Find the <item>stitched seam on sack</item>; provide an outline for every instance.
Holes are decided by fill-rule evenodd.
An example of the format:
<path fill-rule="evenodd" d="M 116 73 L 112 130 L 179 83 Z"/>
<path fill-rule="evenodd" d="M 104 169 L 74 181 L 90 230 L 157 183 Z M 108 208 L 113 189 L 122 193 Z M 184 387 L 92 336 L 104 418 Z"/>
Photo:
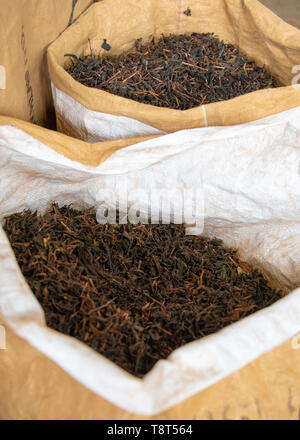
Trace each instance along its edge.
<path fill-rule="evenodd" d="M 178 0 L 179 2 L 179 13 L 178 30 L 178 34 L 181 34 L 182 24 L 183 17 L 182 17 L 184 5 L 184 0 Z"/>
<path fill-rule="evenodd" d="M 207 115 L 205 105 L 202 105 L 201 107 L 203 112 L 204 118 L 205 127 L 208 127 Z"/>
<path fill-rule="evenodd" d="M 5 90 L 6 88 L 6 70 L 4 66 L 0 65 L 0 90 Z"/>

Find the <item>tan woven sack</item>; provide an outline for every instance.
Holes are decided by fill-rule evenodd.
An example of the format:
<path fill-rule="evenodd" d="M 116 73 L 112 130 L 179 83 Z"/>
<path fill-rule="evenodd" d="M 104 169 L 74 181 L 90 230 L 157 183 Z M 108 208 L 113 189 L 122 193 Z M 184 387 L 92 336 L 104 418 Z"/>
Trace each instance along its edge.
<path fill-rule="evenodd" d="M 46 326 L 44 314 L 19 269 L 5 233 L 0 224 L 0 418 L 17 419 L 121 419 L 144 418 L 190 419 L 224 418 L 297 419 L 299 409 L 300 337 L 300 274 L 299 270 L 300 252 L 299 202 L 300 198 L 299 166 L 300 156 L 300 107 L 266 119 L 235 127 L 203 128 L 179 132 L 150 139 L 134 139 L 90 144 L 23 122 L 8 118 L 0 118 L 0 221 L 7 215 L 27 209 L 43 211 L 51 202 L 99 205 L 102 201 L 102 189 L 113 189 L 116 183 L 126 184 L 135 190 L 148 190 L 147 176 L 161 183 L 161 176 L 174 186 L 204 185 L 205 207 L 204 234 L 224 239 L 226 244 L 238 248 L 241 258 L 262 268 L 274 284 L 291 293 L 273 305 L 205 338 L 187 344 L 175 351 L 165 360 L 159 361 L 142 380 L 130 375 L 80 341 L 52 330 Z"/>
<path fill-rule="evenodd" d="M 208 126 L 234 125 L 259 119 L 300 105 L 300 89 L 292 86 L 292 81 L 295 76 L 295 66 L 300 65 L 300 31 L 286 23 L 256 0 L 104 0 L 92 6 L 80 17 L 78 21 L 63 33 L 48 49 L 48 61 L 59 130 L 87 141 L 94 141 L 178 131 L 176 130 Z M 64 69 L 68 59 L 65 54 L 72 53 L 78 56 L 91 53 L 91 48 L 95 54 L 103 53 L 102 42 L 106 38 L 112 48 L 109 54 L 116 54 L 133 48 L 136 38 L 158 37 L 162 34 L 179 34 L 193 32 L 213 32 L 221 39 L 237 46 L 260 65 L 266 65 L 268 69 L 280 82 L 283 87 L 258 91 L 223 102 L 215 103 L 183 111 L 156 107 L 120 97 L 101 90 L 89 88 L 75 81 Z M 183 12 L 189 7 L 192 15 L 187 17 Z"/>

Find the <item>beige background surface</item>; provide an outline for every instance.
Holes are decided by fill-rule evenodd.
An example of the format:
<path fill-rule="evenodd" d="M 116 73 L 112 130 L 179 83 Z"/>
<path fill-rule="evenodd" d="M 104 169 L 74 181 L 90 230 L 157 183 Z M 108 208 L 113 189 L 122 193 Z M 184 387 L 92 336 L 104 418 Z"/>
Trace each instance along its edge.
<path fill-rule="evenodd" d="M 52 128 L 55 124 L 55 118 L 46 61 L 46 49 L 50 43 L 56 39 L 60 33 L 88 7 L 92 4 L 94 0 L 79 0 L 75 1 L 69 0 L 0 0 L 1 5 L 0 14 L 0 65 L 6 69 L 6 90 L 0 89 L 0 115 L 11 116 Z"/>
<path fill-rule="evenodd" d="M 260 0 L 262 3 L 286 21 L 291 24 L 299 28 L 300 28 L 300 0 Z"/>

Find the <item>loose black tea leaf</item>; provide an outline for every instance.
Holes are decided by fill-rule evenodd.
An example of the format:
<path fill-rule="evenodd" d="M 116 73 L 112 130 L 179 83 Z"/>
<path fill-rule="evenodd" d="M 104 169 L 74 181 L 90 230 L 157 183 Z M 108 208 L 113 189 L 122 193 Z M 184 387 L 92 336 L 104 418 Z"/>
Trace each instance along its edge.
<path fill-rule="evenodd" d="M 94 210 L 77 211 L 69 207 L 59 208 L 55 203 L 43 217 L 28 211 L 7 217 L 4 227 L 24 276 L 43 308 L 48 326 L 65 334 L 76 337 L 132 374 L 141 377 L 150 370 L 159 359 L 167 358 L 172 351 L 187 343 L 213 333 L 281 299 L 282 293 L 273 291 L 260 273 L 238 259 L 236 251 L 224 247 L 221 241 L 197 236 L 186 236 L 184 225 L 130 225 L 99 225 Z"/>
<path fill-rule="evenodd" d="M 217 39 L 213 34 L 201 34 L 193 33 L 192 35 L 164 36 L 157 42 L 153 40 L 144 43 L 140 38 L 135 43 L 135 52 L 128 53 L 116 56 L 98 58 L 100 64 L 94 66 L 95 56 L 88 56 L 78 60 L 72 60 L 72 64 L 67 70 L 72 77 L 83 85 L 103 90 L 116 95 L 143 103 L 161 107 L 184 110 L 210 103 L 226 100 L 258 90 L 277 87 L 276 81 L 267 71 L 265 67 L 258 66 L 231 44 L 225 44 Z"/>
<path fill-rule="evenodd" d="M 190 16 L 191 16 L 191 9 L 189 8 L 187 8 L 184 12 L 185 15 Z"/>
<path fill-rule="evenodd" d="M 103 49 L 107 51 L 110 51 L 111 47 L 107 42 L 107 41 L 108 40 L 104 39 L 102 46 Z"/>

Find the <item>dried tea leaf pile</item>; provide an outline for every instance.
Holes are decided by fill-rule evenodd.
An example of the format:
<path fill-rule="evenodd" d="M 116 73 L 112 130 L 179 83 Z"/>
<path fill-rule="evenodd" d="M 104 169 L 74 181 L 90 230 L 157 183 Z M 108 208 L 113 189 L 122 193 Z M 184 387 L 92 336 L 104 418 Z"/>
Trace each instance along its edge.
<path fill-rule="evenodd" d="M 76 80 L 86 86 L 100 89 L 119 96 L 131 99 L 138 102 L 161 107 L 184 110 L 210 103 L 226 100 L 258 90 L 276 87 L 276 81 L 267 71 L 265 67 L 259 67 L 251 60 L 231 44 L 225 44 L 211 33 L 203 34 L 194 33 L 190 35 L 178 35 L 164 36 L 158 41 L 143 42 L 140 38 L 135 44 L 135 52 L 123 54 L 119 56 L 107 56 L 99 58 L 89 56 L 79 59 L 72 55 L 72 65 L 65 70 Z M 105 47 L 109 45 L 105 42 Z"/>
<path fill-rule="evenodd" d="M 159 359 L 165 358 L 175 349 L 189 342 L 213 333 L 281 299 L 281 293 L 272 291 L 261 274 L 238 260 L 236 251 L 225 248 L 219 240 L 185 235 L 184 225 L 98 225 L 94 210 L 77 211 L 69 207 L 59 208 L 55 203 L 43 217 L 27 211 L 7 217 L 4 226 L 21 269 L 29 285 L 44 309 L 48 326 L 65 334 L 76 337 L 132 374 L 141 377 L 150 370 Z"/>

